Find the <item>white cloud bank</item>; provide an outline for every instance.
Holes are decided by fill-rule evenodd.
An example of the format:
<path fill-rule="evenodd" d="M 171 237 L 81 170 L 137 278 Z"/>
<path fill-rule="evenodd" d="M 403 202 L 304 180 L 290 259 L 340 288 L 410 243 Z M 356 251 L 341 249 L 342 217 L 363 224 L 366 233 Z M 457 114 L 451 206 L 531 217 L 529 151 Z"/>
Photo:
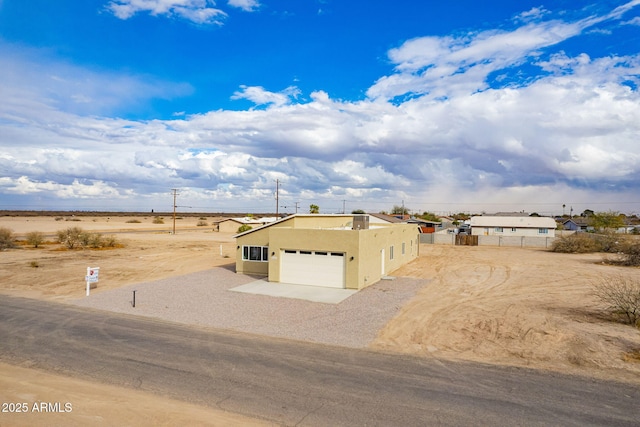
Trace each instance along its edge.
<path fill-rule="evenodd" d="M 551 47 L 607 19 L 623 19 L 623 12 L 639 3 L 635 0 L 605 16 L 574 22 L 550 21 L 532 22 L 547 14 L 543 9 L 532 10 L 516 18 L 523 24 L 511 31 L 487 31 L 460 37 L 424 37 L 410 40 L 388 53 L 395 70 L 369 88 L 368 99 L 356 102 L 334 100 L 321 90 L 309 94 L 310 102 L 298 102 L 301 93 L 295 86 L 275 93 L 261 87 L 243 86 L 231 97 L 253 101 L 259 108 L 242 111 L 213 111 L 173 120 L 131 121 L 79 113 L 68 105 L 75 99 L 110 96 L 88 87 L 50 92 L 50 85 L 28 85 L 29 76 L 0 81 L 2 92 L 8 94 L 0 109 L 0 190 L 6 203 L 41 209 L 53 204 L 69 208 L 112 209 L 170 208 L 169 188 L 180 188 L 185 205 L 221 211 L 275 211 L 275 179 L 281 181 L 281 205 L 306 207 L 315 202 L 325 212 L 340 211 L 345 200 L 349 209 L 384 210 L 402 202 L 413 209 L 438 211 L 523 210 L 560 213 L 562 204 L 580 209 L 640 211 L 640 156 L 637 146 L 640 129 L 640 55 L 593 58 L 586 53 L 572 56 Z M 507 84 L 493 84 L 525 63 L 537 70 L 534 77 Z M 129 3 L 163 5 L 166 9 L 178 1 Z M 15 71 L 24 61 L 13 55 Z"/>
<path fill-rule="evenodd" d="M 220 25 L 228 15 L 222 10 L 214 7 L 216 2 L 209 0 L 113 0 L 105 7 L 117 17 L 124 20 L 128 19 L 140 12 L 148 12 L 153 16 L 174 16 L 191 21 L 197 24 L 213 24 Z"/>

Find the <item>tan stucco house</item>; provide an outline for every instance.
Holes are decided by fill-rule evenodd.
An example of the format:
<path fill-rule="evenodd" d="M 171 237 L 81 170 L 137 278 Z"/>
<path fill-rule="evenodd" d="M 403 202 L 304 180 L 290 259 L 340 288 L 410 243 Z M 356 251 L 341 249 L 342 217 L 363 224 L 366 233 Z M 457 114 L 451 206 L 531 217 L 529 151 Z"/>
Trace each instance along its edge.
<path fill-rule="evenodd" d="M 274 282 L 354 289 L 361 289 L 378 281 L 384 276 L 417 257 L 419 250 L 419 230 L 415 224 L 397 224 L 369 223 L 369 215 L 342 215 L 296 214 L 255 229 L 236 235 L 236 273 L 267 276 L 270 282 Z"/>

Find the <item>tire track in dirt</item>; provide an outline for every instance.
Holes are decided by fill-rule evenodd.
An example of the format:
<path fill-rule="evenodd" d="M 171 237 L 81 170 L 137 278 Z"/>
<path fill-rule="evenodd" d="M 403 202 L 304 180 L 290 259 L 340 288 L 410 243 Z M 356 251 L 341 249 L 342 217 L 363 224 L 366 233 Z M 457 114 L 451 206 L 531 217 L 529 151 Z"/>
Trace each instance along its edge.
<path fill-rule="evenodd" d="M 371 347 L 413 354 L 570 371 L 598 368 L 629 370 L 640 378 L 640 366 L 622 362 L 622 355 L 632 347 L 640 348 L 640 335 L 629 329 L 626 334 L 619 330 L 622 325 L 604 324 L 588 312 L 596 310 L 590 288 L 592 282 L 603 275 L 621 271 L 621 267 L 602 265 L 599 254 L 579 255 L 556 254 L 541 250 L 514 248 L 437 246 L 421 246 L 421 255 L 417 260 L 395 272 L 396 276 L 422 277 L 431 281 L 379 333 Z"/>

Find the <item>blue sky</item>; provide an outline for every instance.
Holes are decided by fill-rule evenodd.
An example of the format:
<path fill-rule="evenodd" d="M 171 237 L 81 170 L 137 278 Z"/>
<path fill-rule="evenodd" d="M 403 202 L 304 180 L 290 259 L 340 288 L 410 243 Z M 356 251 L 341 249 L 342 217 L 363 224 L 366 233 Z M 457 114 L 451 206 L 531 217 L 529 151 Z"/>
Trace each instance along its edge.
<path fill-rule="evenodd" d="M 0 206 L 7 209 L 171 210 L 171 188 L 180 188 L 180 205 L 189 211 L 275 212 L 275 180 L 280 181 L 280 211 L 290 211 L 297 201 L 302 212 L 313 202 L 324 212 L 361 209 L 377 212 L 403 203 L 415 211 L 439 212 L 520 210 L 562 214 L 563 203 L 577 212 L 587 209 L 640 213 L 640 94 L 640 0 L 591 2 L 560 0 L 551 2 L 467 1 L 454 2 L 298 0 L 83 0 L 0 0 Z"/>

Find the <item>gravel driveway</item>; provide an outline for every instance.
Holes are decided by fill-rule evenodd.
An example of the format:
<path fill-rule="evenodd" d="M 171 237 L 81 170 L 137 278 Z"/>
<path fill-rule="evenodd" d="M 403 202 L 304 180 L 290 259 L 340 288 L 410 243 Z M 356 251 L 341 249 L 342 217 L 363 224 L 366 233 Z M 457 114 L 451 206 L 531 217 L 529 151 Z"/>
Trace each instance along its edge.
<path fill-rule="evenodd" d="M 191 274 L 138 284 L 93 294 L 73 302 L 77 305 L 116 312 L 158 318 L 169 321 L 238 331 L 270 336 L 357 348 L 366 347 L 376 336 L 378 331 L 399 312 L 400 308 L 428 283 L 425 279 L 397 278 L 393 280 L 383 280 L 356 293 L 337 305 L 287 298 L 248 294 L 228 290 L 234 287 L 256 281 L 256 277 L 238 274 L 226 268 L 221 267 Z M 136 290 L 136 308 L 132 306 L 132 290 Z"/>

